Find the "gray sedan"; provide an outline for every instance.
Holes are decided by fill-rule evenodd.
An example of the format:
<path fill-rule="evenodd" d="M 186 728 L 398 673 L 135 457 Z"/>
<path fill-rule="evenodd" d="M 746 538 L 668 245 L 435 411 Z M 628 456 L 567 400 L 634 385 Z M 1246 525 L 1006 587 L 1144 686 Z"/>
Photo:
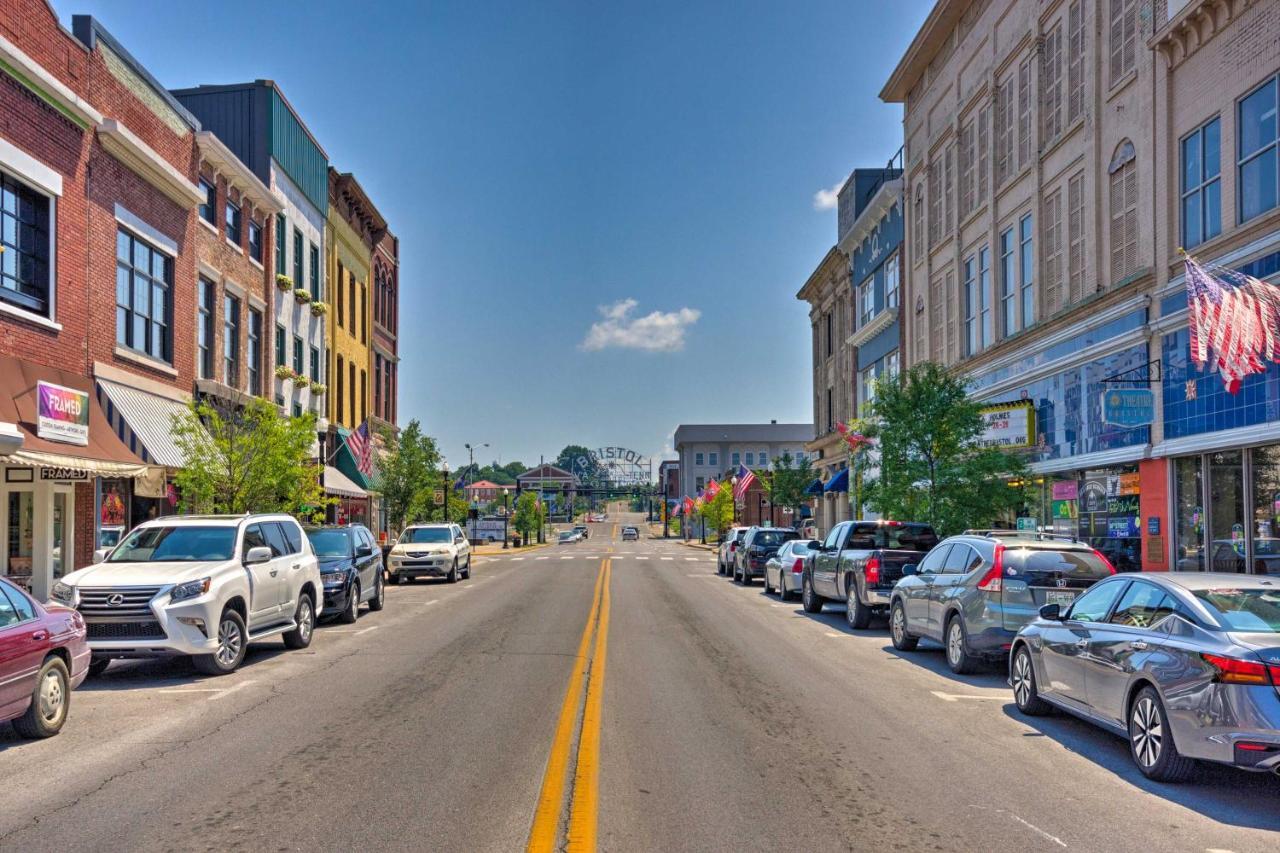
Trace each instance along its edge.
<path fill-rule="evenodd" d="M 1280 772 L 1280 579 L 1233 574 L 1176 572 L 1167 574 L 1119 575 L 1097 584 L 1065 608 L 1053 603 L 1041 608 L 1040 617 L 1019 631 L 1011 650 L 1009 682 L 1018 708 L 1027 715 L 1041 715 L 1057 707 L 1128 739 L 1134 761 L 1145 776 L 1160 781 L 1182 781 L 1193 773 L 1196 759 L 1218 762 L 1249 770 Z"/>
<path fill-rule="evenodd" d="M 766 563 L 764 579 L 765 592 L 777 591 L 782 602 L 790 600 L 793 594 L 799 594 L 802 590 L 802 580 L 805 563 L 811 558 L 819 544 L 816 540 L 792 540 L 783 543 L 777 553 L 770 557 Z"/>

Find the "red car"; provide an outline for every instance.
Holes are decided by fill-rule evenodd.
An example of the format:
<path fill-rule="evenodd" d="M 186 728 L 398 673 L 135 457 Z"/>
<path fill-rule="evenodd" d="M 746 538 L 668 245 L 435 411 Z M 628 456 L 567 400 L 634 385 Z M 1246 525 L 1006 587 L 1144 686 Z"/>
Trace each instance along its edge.
<path fill-rule="evenodd" d="M 11 720 L 19 735 L 31 738 L 51 737 L 60 731 L 67 717 L 71 691 L 86 678 L 91 656 L 86 640 L 86 628 L 82 616 L 74 610 L 56 605 L 42 606 L 6 580 L 0 577 L 0 722 Z"/>

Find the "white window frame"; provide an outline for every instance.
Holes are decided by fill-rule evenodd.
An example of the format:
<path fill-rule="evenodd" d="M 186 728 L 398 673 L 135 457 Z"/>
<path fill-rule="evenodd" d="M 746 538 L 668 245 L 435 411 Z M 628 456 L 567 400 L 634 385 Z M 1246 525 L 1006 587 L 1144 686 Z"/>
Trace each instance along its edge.
<path fill-rule="evenodd" d="M 0 301 L 0 312 L 58 331 L 63 328 L 57 320 L 57 240 L 59 203 L 63 192 L 61 175 L 4 139 L 0 137 L 0 167 L 25 184 L 33 191 L 45 197 L 49 202 L 48 255 L 48 315 L 44 316 L 16 305 Z"/>

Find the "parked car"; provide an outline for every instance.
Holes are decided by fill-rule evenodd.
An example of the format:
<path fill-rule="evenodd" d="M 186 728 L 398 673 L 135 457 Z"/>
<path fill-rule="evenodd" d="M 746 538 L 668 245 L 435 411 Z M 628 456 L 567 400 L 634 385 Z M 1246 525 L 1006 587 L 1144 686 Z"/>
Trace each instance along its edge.
<path fill-rule="evenodd" d="M 783 543 L 777 552 L 766 561 L 764 583 L 766 593 L 776 590 L 782 602 L 790 600 L 793 594 L 801 593 L 802 586 L 802 578 L 806 565 L 821 544 L 815 540 L 794 539 Z"/>
<path fill-rule="evenodd" d="M 580 538 L 584 540 L 589 538 L 589 527 L 585 524 L 578 524 L 573 526 L 573 531 L 574 531 L 580 534 Z"/>
<path fill-rule="evenodd" d="M 57 605 L 42 606 L 13 584 L 0 577 L 0 722 L 10 721 L 19 735 L 29 738 L 43 738 L 55 735 L 61 730 L 68 716 L 71 693 L 86 677 L 92 655 L 86 641 L 86 628 L 83 618 L 74 610 Z"/>
<path fill-rule="evenodd" d="M 938 543 L 938 536 L 928 524 L 895 521 L 846 521 L 834 526 L 807 567 L 802 579 L 802 600 L 806 612 L 817 613 L 828 599 L 847 603 L 847 620 L 851 628 L 866 629 L 873 615 L 888 612 L 893 587 L 903 574 L 902 566 L 916 563 Z"/>
<path fill-rule="evenodd" d="M 1198 759 L 1259 771 L 1280 772 L 1280 581 L 1263 576 L 1177 572 L 1164 574 L 1120 575 L 1099 583 L 1069 604 L 1050 603 L 1042 606 L 1038 618 L 1018 632 L 1011 651 L 1009 678 L 1017 708 L 1034 717 L 1057 707 L 1128 739 L 1133 760 L 1144 775 L 1157 781 L 1178 782 L 1191 775 Z"/>
<path fill-rule="evenodd" d="M 623 541 L 633 540 L 638 541 L 639 537 L 639 532 L 637 528 L 632 526 L 627 526 L 622 528 L 621 535 Z"/>
<path fill-rule="evenodd" d="M 1098 551 L 1068 537 L 1010 531 L 991 531 L 948 537 L 927 554 L 918 565 L 904 565 L 903 576 L 892 589 L 890 631 L 895 648 L 906 651 L 915 649 L 919 638 L 926 637 L 944 644 L 948 666 L 956 673 L 972 672 L 982 660 L 1004 660 L 1018 631 L 1033 619 L 1042 605 L 1054 603 L 1064 606 L 1095 582 L 1112 576 L 1116 571 Z"/>
<path fill-rule="evenodd" d="M 444 577 L 448 583 L 454 583 L 461 578 L 471 578 L 471 545 L 458 525 L 451 522 L 411 525 L 403 531 L 388 557 L 388 578 L 393 584 L 402 581 L 411 582 L 419 577 Z"/>
<path fill-rule="evenodd" d="M 375 545 L 372 534 L 362 525 L 310 527 L 306 532 L 319 562 L 324 598 L 322 616 L 336 616 L 342 622 L 350 624 L 357 621 L 360 605 L 367 602 L 371 611 L 383 610 L 385 599 L 382 553 Z"/>
<path fill-rule="evenodd" d="M 736 551 L 749 528 L 744 526 L 728 528 L 717 549 L 717 572 L 721 575 L 729 574 L 733 565 Z"/>
<path fill-rule="evenodd" d="M 792 528 L 750 527 L 744 536 L 741 546 L 737 548 L 734 555 L 733 576 L 734 581 L 746 585 L 751 584 L 756 577 L 764 577 L 767 560 L 775 554 L 784 542 L 799 539 L 799 534 Z"/>
<path fill-rule="evenodd" d="M 291 650 L 309 646 L 322 593 L 318 561 L 298 522 L 287 514 L 248 514 L 237 516 L 169 516 L 148 521 L 134 528 L 114 549 L 98 551 L 95 565 L 65 575 L 51 590 L 52 601 L 77 609 L 87 624 L 87 639 L 93 655 L 89 674 L 102 673 L 113 659 L 189 655 L 198 670 L 209 675 L 229 674 L 241 664 L 249 643 L 279 635 Z"/>

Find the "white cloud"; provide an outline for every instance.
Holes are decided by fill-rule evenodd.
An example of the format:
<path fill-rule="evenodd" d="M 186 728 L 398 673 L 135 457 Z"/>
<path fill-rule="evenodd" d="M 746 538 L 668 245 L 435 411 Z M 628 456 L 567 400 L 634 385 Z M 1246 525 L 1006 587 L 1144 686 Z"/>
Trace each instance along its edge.
<path fill-rule="evenodd" d="M 634 299 L 628 298 L 599 308 L 603 320 L 592 324 L 580 346 L 585 351 L 597 351 L 612 347 L 658 352 L 676 352 L 684 348 L 686 330 L 700 318 L 700 311 L 686 307 L 673 312 L 655 311 L 640 317 L 633 317 L 632 313 L 639 303 Z"/>
<path fill-rule="evenodd" d="M 816 192 L 813 197 L 813 206 L 815 210 L 822 211 L 836 209 L 838 202 L 838 198 L 839 192 L 845 183 L 845 179 L 841 179 L 828 189 L 822 189 Z"/>

